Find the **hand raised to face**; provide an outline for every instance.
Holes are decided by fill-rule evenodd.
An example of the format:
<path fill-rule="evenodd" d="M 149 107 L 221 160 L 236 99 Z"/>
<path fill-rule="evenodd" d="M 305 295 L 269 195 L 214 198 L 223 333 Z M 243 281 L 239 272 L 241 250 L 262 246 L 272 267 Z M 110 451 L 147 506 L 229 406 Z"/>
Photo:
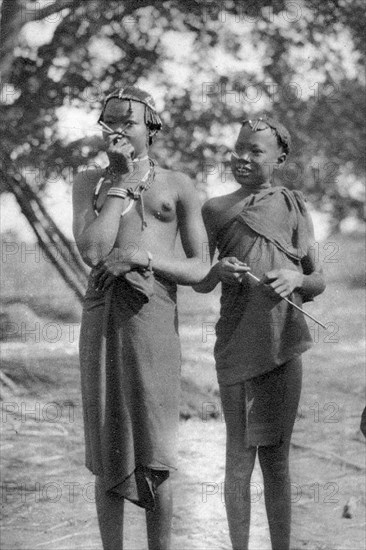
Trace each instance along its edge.
<path fill-rule="evenodd" d="M 132 160 L 135 158 L 141 157 L 147 154 L 148 150 L 148 129 L 145 123 L 145 106 L 139 102 L 121 100 L 113 98 L 107 103 L 101 123 L 103 128 L 106 151 L 110 162 L 110 166 L 113 171 L 121 174 L 133 171 Z"/>

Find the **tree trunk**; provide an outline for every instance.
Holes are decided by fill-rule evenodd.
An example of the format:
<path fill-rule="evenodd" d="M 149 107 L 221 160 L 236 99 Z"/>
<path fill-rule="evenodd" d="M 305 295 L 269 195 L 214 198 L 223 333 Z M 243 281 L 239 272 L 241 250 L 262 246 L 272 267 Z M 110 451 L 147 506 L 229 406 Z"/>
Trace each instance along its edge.
<path fill-rule="evenodd" d="M 0 168 L 0 175 L 3 180 L 6 189 L 14 194 L 22 212 L 26 217 L 36 235 L 41 248 L 61 275 L 63 279 L 81 301 L 84 295 L 86 287 L 88 274 L 88 270 L 73 245 L 58 227 L 46 210 L 40 199 L 19 173 L 14 173 L 11 160 L 8 156 L 4 160 Z"/>

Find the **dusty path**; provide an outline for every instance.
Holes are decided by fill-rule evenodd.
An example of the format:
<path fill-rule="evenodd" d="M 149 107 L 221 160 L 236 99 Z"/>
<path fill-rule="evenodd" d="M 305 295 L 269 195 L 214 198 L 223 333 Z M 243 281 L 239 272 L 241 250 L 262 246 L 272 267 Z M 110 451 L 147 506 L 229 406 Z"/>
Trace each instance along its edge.
<path fill-rule="evenodd" d="M 76 334 L 73 341 L 61 341 L 52 346 L 11 343 L 3 345 L 3 367 L 21 387 L 20 392 L 6 400 L 6 408 L 2 415 L 2 505 L 3 523 L 1 543 L 2 550 L 82 550 L 101 549 L 93 493 L 93 476 L 85 469 Z M 363 291 L 337 295 L 337 303 L 332 298 L 337 292 L 336 286 L 313 313 L 337 323 L 339 334 L 333 339 L 319 335 L 311 352 L 306 354 L 303 389 L 298 419 L 294 431 L 291 464 L 293 487 L 293 550 L 362 550 L 366 547 L 365 532 L 365 442 L 358 430 L 360 414 L 364 405 L 364 341 L 362 337 L 362 313 L 358 315 L 363 298 Z M 224 477 L 225 426 L 220 418 L 206 422 L 195 418 L 182 422 L 180 427 L 179 472 L 174 476 L 175 496 L 173 550 L 229 550 L 230 546 L 221 489 Z M 215 390 L 216 382 L 212 358 L 213 339 L 202 337 L 211 334 L 212 320 L 217 316 L 217 307 L 206 307 L 201 329 L 198 316 L 203 307 L 195 298 L 196 311 L 182 316 L 183 372 L 185 379 L 195 380 L 203 392 Z M 129 504 L 126 511 L 126 550 L 146 550 L 146 540 L 143 511 Z M 250 550 L 269 550 L 263 495 L 254 494 Z M 190 396 L 186 394 L 184 408 L 202 406 L 202 395 L 190 406 Z M 342 518 L 343 506 L 352 501 L 352 517 Z M 252 486 L 260 490 L 262 486 L 260 474 L 256 468 Z M 219 407 L 218 398 L 213 393 L 213 406 Z M 195 319 L 194 327 L 190 322 L 193 314 Z"/>
<path fill-rule="evenodd" d="M 17 403 L 24 416 L 8 413 L 13 409 L 8 402 L 4 413 L 2 459 L 5 475 L 3 480 L 2 501 L 3 521 L 2 550 L 33 550 L 37 549 L 68 550 L 85 550 L 101 548 L 95 511 L 93 477 L 84 467 L 81 418 L 81 410 L 70 394 L 70 403 L 75 403 L 72 408 L 65 406 L 65 400 L 56 408 L 49 399 L 33 401 L 27 396 L 19 396 L 13 404 Z M 212 420 L 205 422 L 196 418 L 180 423 L 179 470 L 173 477 L 175 496 L 173 535 L 173 549 L 178 550 L 218 550 L 230 548 L 222 491 L 224 476 L 225 426 L 221 420 Z M 147 548 L 143 510 L 126 503 L 125 550 L 142 550 Z M 266 532 L 261 526 L 264 512 L 258 509 L 253 512 L 253 548 L 269 550 Z M 58 409 L 60 414 L 57 423 L 45 420 L 46 415 L 50 420 Z M 255 478 L 260 483 L 257 472 Z"/>
<path fill-rule="evenodd" d="M 33 397 L 26 393 L 19 395 L 3 409 L 2 422 L 3 439 L 2 460 L 3 471 L 2 492 L 3 525 L 1 546 L 3 550 L 76 550 L 101 549 L 94 502 L 93 476 L 85 469 L 81 411 L 78 385 L 75 381 L 77 357 L 72 355 L 68 357 L 53 357 L 52 362 L 64 385 L 42 385 L 42 396 Z M 365 547 L 364 514 L 363 441 L 352 437 L 352 427 L 348 428 L 349 436 L 346 445 L 339 436 L 345 430 L 339 422 L 329 425 L 322 423 L 310 424 L 312 431 L 311 438 L 307 435 L 313 410 L 309 411 L 307 402 L 303 400 L 301 416 L 295 427 L 294 445 L 308 444 L 310 451 L 295 447 L 292 451 L 292 477 L 294 485 L 294 497 L 293 548 L 311 550 L 361 550 Z M 222 485 L 224 478 L 225 426 L 220 418 L 204 422 L 196 417 L 180 423 L 179 470 L 174 476 L 175 498 L 173 540 L 173 550 L 229 550 L 230 546 L 222 494 Z M 257 467 L 253 479 L 253 506 L 250 550 L 269 550 L 261 477 Z M 126 508 L 125 550 L 142 550 L 147 548 L 143 510 L 128 504 Z M 353 496 L 357 500 L 352 519 L 342 519 L 342 507 Z M 321 453 L 331 452 L 332 444 L 335 456 L 349 461 L 352 467 L 335 459 L 323 460 Z M 37 363 L 38 375 L 42 378 L 43 367 L 40 358 Z M 320 456 L 312 454 L 311 447 L 320 451 Z M 355 404 L 353 417 L 357 416 L 358 408 Z M 352 413 L 348 419 L 349 426 L 353 423 Z M 342 408 L 348 406 L 344 398 Z M 324 432 L 328 443 L 324 446 Z M 48 365 L 51 357 L 43 360 Z"/>

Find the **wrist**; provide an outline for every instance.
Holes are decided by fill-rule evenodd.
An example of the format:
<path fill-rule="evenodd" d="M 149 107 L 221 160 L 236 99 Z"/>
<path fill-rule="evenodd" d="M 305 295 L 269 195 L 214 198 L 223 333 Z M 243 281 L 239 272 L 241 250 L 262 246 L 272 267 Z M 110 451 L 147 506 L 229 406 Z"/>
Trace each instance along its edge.
<path fill-rule="evenodd" d="M 142 249 L 134 254 L 132 259 L 131 260 L 131 264 L 133 268 L 136 268 L 145 271 L 152 271 L 152 264 L 153 258 L 152 254 L 148 251 Z"/>
<path fill-rule="evenodd" d="M 221 282 L 222 272 L 222 260 L 219 261 L 219 262 L 214 265 L 211 269 L 211 278 L 213 275 L 217 282 Z"/>
<path fill-rule="evenodd" d="M 110 164 L 106 169 L 105 175 L 105 179 L 111 182 L 111 185 L 116 187 L 124 185 L 125 181 L 131 173 L 133 171 L 133 167 L 126 167 L 122 170 L 121 167 L 116 167 Z"/>
<path fill-rule="evenodd" d="M 219 280 L 220 279 L 220 275 L 221 261 L 220 261 L 214 265 L 211 269 L 211 273 Z"/>
<path fill-rule="evenodd" d="M 304 281 L 304 274 L 303 274 L 299 272 L 298 275 L 295 289 L 301 289 L 303 287 Z"/>

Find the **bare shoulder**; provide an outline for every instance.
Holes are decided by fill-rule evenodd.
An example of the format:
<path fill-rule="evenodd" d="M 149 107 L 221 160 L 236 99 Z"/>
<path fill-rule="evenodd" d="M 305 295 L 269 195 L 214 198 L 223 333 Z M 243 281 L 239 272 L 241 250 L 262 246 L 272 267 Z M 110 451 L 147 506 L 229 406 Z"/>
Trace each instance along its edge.
<path fill-rule="evenodd" d="M 214 197 L 205 202 L 202 208 L 202 214 L 206 224 L 212 227 L 216 226 L 220 224 L 221 215 L 226 211 L 227 207 L 227 195 L 222 196 Z"/>
<path fill-rule="evenodd" d="M 194 200 L 198 197 L 195 185 L 192 179 L 186 174 L 180 171 L 163 169 L 159 166 L 157 170 L 157 175 L 162 177 L 169 185 L 169 187 L 175 191 L 177 200 L 182 199 L 182 200 L 189 199 Z"/>
<path fill-rule="evenodd" d="M 205 209 L 209 211 L 213 211 L 217 213 L 223 210 L 225 210 L 229 207 L 238 202 L 237 194 L 234 192 L 222 195 L 214 197 L 208 200 L 204 205 Z"/>
<path fill-rule="evenodd" d="M 221 210 L 224 203 L 224 197 L 220 196 L 218 197 L 214 197 L 206 201 L 203 206 L 202 210 L 207 214 L 214 212 L 216 213 Z"/>
<path fill-rule="evenodd" d="M 169 181 L 176 185 L 180 188 L 184 188 L 186 186 L 193 186 L 194 188 L 194 184 L 191 178 L 186 174 L 180 171 L 175 170 L 171 170 L 159 168 L 160 171 L 165 174 L 168 179 L 169 177 Z"/>

